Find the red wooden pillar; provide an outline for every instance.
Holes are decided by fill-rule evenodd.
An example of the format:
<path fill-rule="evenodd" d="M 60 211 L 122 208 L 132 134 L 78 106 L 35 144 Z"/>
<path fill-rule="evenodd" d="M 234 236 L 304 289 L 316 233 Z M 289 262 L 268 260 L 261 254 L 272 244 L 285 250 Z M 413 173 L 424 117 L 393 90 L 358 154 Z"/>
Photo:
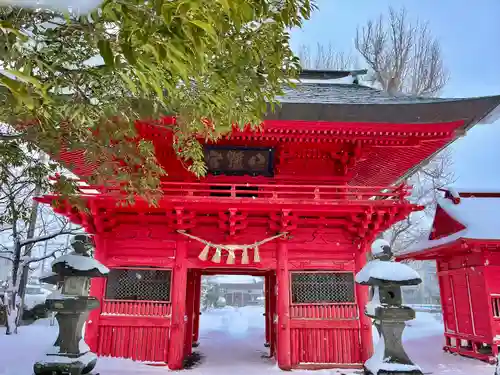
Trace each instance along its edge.
<path fill-rule="evenodd" d="M 193 334 L 192 343 L 193 347 L 196 347 L 200 344 L 198 343 L 199 337 L 199 327 L 201 311 L 201 280 L 202 276 L 200 271 L 196 271 L 195 280 L 195 291 L 194 289 L 195 295 L 194 306 L 193 329 L 192 336 Z"/>
<path fill-rule="evenodd" d="M 185 357 L 190 355 L 192 352 L 193 332 L 194 314 L 195 292 L 195 272 L 189 269 L 188 274 L 187 284 L 186 305 L 186 313 L 187 319 L 185 331 L 184 354 Z"/>
<path fill-rule="evenodd" d="M 270 283 L 270 296 L 269 294 L 270 302 L 269 316 L 270 330 L 270 355 L 276 357 L 276 339 L 277 341 L 276 332 L 276 326 L 274 321 L 274 317 L 276 313 L 276 274 L 274 273 L 269 277 Z"/>
<path fill-rule="evenodd" d="M 291 361 L 291 336 L 289 320 L 290 320 L 290 282 L 288 262 L 288 250 L 287 241 L 280 239 L 277 243 L 277 284 L 278 288 L 277 295 L 277 311 L 278 315 L 277 340 L 277 360 L 279 368 L 283 370 L 291 370 L 292 366 Z"/>
<path fill-rule="evenodd" d="M 364 314 L 365 307 L 369 301 L 369 287 L 360 285 L 356 283 L 356 296 L 359 313 L 360 325 L 361 349 L 361 359 L 363 363 L 370 358 L 373 353 L 372 324 L 372 322 L 370 318 Z M 366 254 L 363 248 L 356 254 L 356 272 L 359 272 L 363 268 L 367 261 Z"/>
<path fill-rule="evenodd" d="M 85 341 L 92 351 L 98 353 L 99 318 L 102 310 L 102 306 L 105 294 L 105 290 L 106 282 L 105 278 L 93 278 L 91 281 L 90 296 L 96 297 L 100 303 L 99 307 L 91 311 L 87 320 L 85 328 Z M 105 245 L 104 240 L 98 235 L 94 236 L 95 242 L 95 248 L 94 255 L 95 259 L 105 264 Z"/>
<path fill-rule="evenodd" d="M 187 242 L 183 239 L 178 239 L 177 244 L 175 258 L 175 266 L 173 272 L 173 281 L 171 289 L 172 294 L 171 303 L 171 322 L 170 341 L 168 357 L 168 365 L 170 369 L 175 370 L 183 369 L 183 360 L 186 323 L 185 323 L 187 284 L 187 267 L 186 263 L 187 253 Z"/>
<path fill-rule="evenodd" d="M 270 291 L 271 293 L 270 286 L 270 275 L 265 275 L 264 283 L 265 305 L 265 314 L 264 312 L 265 320 L 265 346 L 268 347 L 270 346 L 270 336 L 271 328 L 270 324 L 272 324 L 272 319 L 270 319 Z"/>

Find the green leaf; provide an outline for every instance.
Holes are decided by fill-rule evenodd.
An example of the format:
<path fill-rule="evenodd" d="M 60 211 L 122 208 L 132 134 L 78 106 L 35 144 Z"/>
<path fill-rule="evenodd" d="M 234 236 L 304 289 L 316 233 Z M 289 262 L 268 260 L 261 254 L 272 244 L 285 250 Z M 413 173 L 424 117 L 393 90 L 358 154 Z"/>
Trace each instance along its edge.
<path fill-rule="evenodd" d="M 209 24 L 209 23 L 198 20 L 190 20 L 190 22 L 199 28 L 205 31 L 212 39 L 216 39 L 217 38 L 217 34 L 215 30 L 212 25 Z"/>
<path fill-rule="evenodd" d="M 113 54 L 109 40 L 102 39 L 98 41 L 98 45 L 99 51 L 104 60 L 105 64 L 110 67 L 114 67 L 114 59 Z"/>
<path fill-rule="evenodd" d="M 31 84 L 37 88 L 42 90 L 42 85 L 39 80 L 31 76 L 19 71 L 13 70 L 7 70 L 5 71 L 16 77 L 26 82 Z"/>
<path fill-rule="evenodd" d="M 229 14 L 231 9 L 228 0 L 218 0 L 218 1 L 222 6 L 223 9 L 226 14 Z"/>
<path fill-rule="evenodd" d="M 10 78 L 2 74 L 0 74 L 0 83 L 4 86 L 8 88 L 12 93 L 18 93 L 22 90 L 23 86 L 23 84 L 19 81 Z"/>
<path fill-rule="evenodd" d="M 135 84 L 129 77 L 127 74 L 127 73 L 120 71 L 117 72 L 127 85 L 130 90 L 133 94 L 137 94 L 138 90 L 137 91 L 137 87 Z"/>
<path fill-rule="evenodd" d="M 137 61 L 133 50 L 129 42 L 124 42 L 120 44 L 121 49 L 125 57 L 129 64 L 134 65 L 135 65 Z"/>

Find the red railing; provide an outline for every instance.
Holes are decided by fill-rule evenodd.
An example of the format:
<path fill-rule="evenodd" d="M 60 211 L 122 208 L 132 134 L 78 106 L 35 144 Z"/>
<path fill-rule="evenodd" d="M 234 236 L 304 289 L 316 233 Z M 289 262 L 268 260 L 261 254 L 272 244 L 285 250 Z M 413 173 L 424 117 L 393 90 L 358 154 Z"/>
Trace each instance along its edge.
<path fill-rule="evenodd" d="M 144 301 L 135 301 L 113 300 L 104 300 L 101 314 L 106 315 L 138 316 L 146 316 L 169 317 L 171 312 L 171 304 L 166 302 Z"/>
<path fill-rule="evenodd" d="M 337 319 L 341 320 L 346 319 L 358 319 L 358 307 L 356 304 L 346 303 L 345 304 L 317 305 L 292 305 L 290 308 L 290 317 L 293 319 L 321 319 L 319 320 Z"/>
<path fill-rule="evenodd" d="M 369 187 L 359 186 L 307 185 L 292 185 L 256 184 L 198 183 L 176 182 L 165 182 L 161 185 L 163 196 L 172 199 L 194 200 L 198 202 L 215 200 L 220 201 L 229 199 L 233 201 L 238 200 L 244 201 L 286 203 L 300 203 L 304 202 L 311 203 L 336 203 L 340 201 L 366 201 L 381 200 L 390 204 L 403 201 L 409 194 L 409 189 L 404 185 L 393 187 L 373 186 Z M 106 187 L 82 184 L 80 189 L 82 194 L 87 195 L 103 194 L 109 196 L 122 194 L 120 187 Z"/>

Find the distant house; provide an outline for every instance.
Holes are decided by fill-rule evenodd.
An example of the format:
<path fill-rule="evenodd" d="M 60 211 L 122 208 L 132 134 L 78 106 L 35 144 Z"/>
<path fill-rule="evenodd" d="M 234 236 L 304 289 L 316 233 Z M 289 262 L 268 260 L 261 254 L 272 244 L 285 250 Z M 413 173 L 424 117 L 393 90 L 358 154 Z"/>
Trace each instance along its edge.
<path fill-rule="evenodd" d="M 210 280 L 209 283 L 216 284 L 218 285 L 220 295 L 225 298 L 227 305 L 240 307 L 250 305 L 255 305 L 260 303 L 263 301 L 264 293 L 264 283 L 263 279 L 246 276 L 238 276 L 218 276 Z"/>

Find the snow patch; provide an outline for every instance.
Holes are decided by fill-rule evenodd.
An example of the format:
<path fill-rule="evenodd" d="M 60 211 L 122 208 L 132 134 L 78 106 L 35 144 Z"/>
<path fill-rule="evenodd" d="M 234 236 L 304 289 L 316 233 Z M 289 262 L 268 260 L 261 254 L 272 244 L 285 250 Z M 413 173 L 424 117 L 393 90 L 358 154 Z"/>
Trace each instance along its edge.
<path fill-rule="evenodd" d="M 372 299 L 369 301 L 365 307 L 365 313 L 371 316 L 375 316 L 375 312 L 377 308 L 381 306 L 379 291 L 379 287 L 375 287 L 373 288 L 374 292 Z"/>
<path fill-rule="evenodd" d="M 409 281 L 411 280 L 420 279 L 418 272 L 405 264 L 401 263 L 386 261 L 381 261 L 377 259 L 371 261 L 365 265 L 361 271 L 357 274 L 355 279 L 357 283 L 367 283 L 370 278 L 380 279 L 397 282 Z"/>
<path fill-rule="evenodd" d="M 49 300 L 63 300 L 78 299 L 79 297 L 80 296 L 76 296 L 61 294 L 63 293 L 59 290 L 56 290 L 48 295 L 47 298 Z"/>
<path fill-rule="evenodd" d="M 80 362 L 85 365 L 84 366 L 88 365 L 92 361 L 97 359 L 97 355 L 91 352 L 88 352 L 81 356 L 82 357 L 74 358 L 57 355 L 50 355 L 45 358 L 46 359 L 39 362 L 41 363 L 45 363 L 52 364 L 52 363 L 69 364 L 73 363 L 76 361 Z"/>
<path fill-rule="evenodd" d="M 92 269 L 96 269 L 103 274 L 109 273 L 109 269 L 93 258 L 79 255 L 71 254 L 67 254 L 55 259 L 52 263 L 52 267 L 57 264 L 64 263 L 68 266 L 76 270 L 83 271 L 91 271 Z"/>
<path fill-rule="evenodd" d="M 374 241 L 371 246 L 371 252 L 373 256 L 378 256 L 383 254 L 384 253 L 384 249 L 385 247 L 389 247 L 390 249 L 390 243 L 383 239 L 378 239 Z"/>
<path fill-rule="evenodd" d="M 365 368 L 374 374 L 378 374 L 378 370 L 382 370 L 395 372 L 398 371 L 404 371 L 408 372 L 413 371 L 421 371 L 420 367 L 416 365 L 409 365 L 394 363 L 390 363 L 386 362 L 391 358 L 384 358 L 385 344 L 383 339 L 379 338 L 378 342 L 375 348 L 373 356 L 365 362 Z"/>
<path fill-rule="evenodd" d="M 238 309 L 214 309 L 203 313 L 200 322 L 200 347 L 196 349 L 205 356 L 200 364 L 188 371 L 190 375 L 244 375 L 250 373 L 262 375 L 277 375 L 282 373 L 277 367 L 273 359 L 261 358 L 267 351 L 263 346 L 265 338 L 265 321 L 262 315 L 264 307 L 250 306 Z M 486 363 L 448 354 L 442 351 L 443 341 L 443 323 L 435 315 L 424 312 L 417 312 L 416 320 L 412 321 L 412 326 L 405 329 L 403 339 L 407 353 L 422 368 L 424 373 L 435 375 L 494 375 L 495 367 Z M 0 375 L 31 374 L 33 365 L 43 354 L 45 349 L 53 343 L 57 336 L 57 324 L 50 327 L 50 319 L 41 319 L 29 326 L 20 327 L 18 335 L 0 335 L 0 348 L 2 348 L 2 359 L 0 363 Z M 164 367 L 147 366 L 142 363 L 126 359 L 100 357 L 95 372 L 105 375 L 165 375 L 168 370 Z M 237 336 L 231 335 L 227 324 L 222 323 L 223 319 L 230 324 L 236 322 L 234 315 L 246 318 L 248 322 L 248 329 L 245 335 Z M 360 370 L 329 370 L 317 371 L 293 370 L 292 375 L 344 375 L 359 374 Z M 378 335 L 374 329 L 374 343 L 378 342 Z"/>

